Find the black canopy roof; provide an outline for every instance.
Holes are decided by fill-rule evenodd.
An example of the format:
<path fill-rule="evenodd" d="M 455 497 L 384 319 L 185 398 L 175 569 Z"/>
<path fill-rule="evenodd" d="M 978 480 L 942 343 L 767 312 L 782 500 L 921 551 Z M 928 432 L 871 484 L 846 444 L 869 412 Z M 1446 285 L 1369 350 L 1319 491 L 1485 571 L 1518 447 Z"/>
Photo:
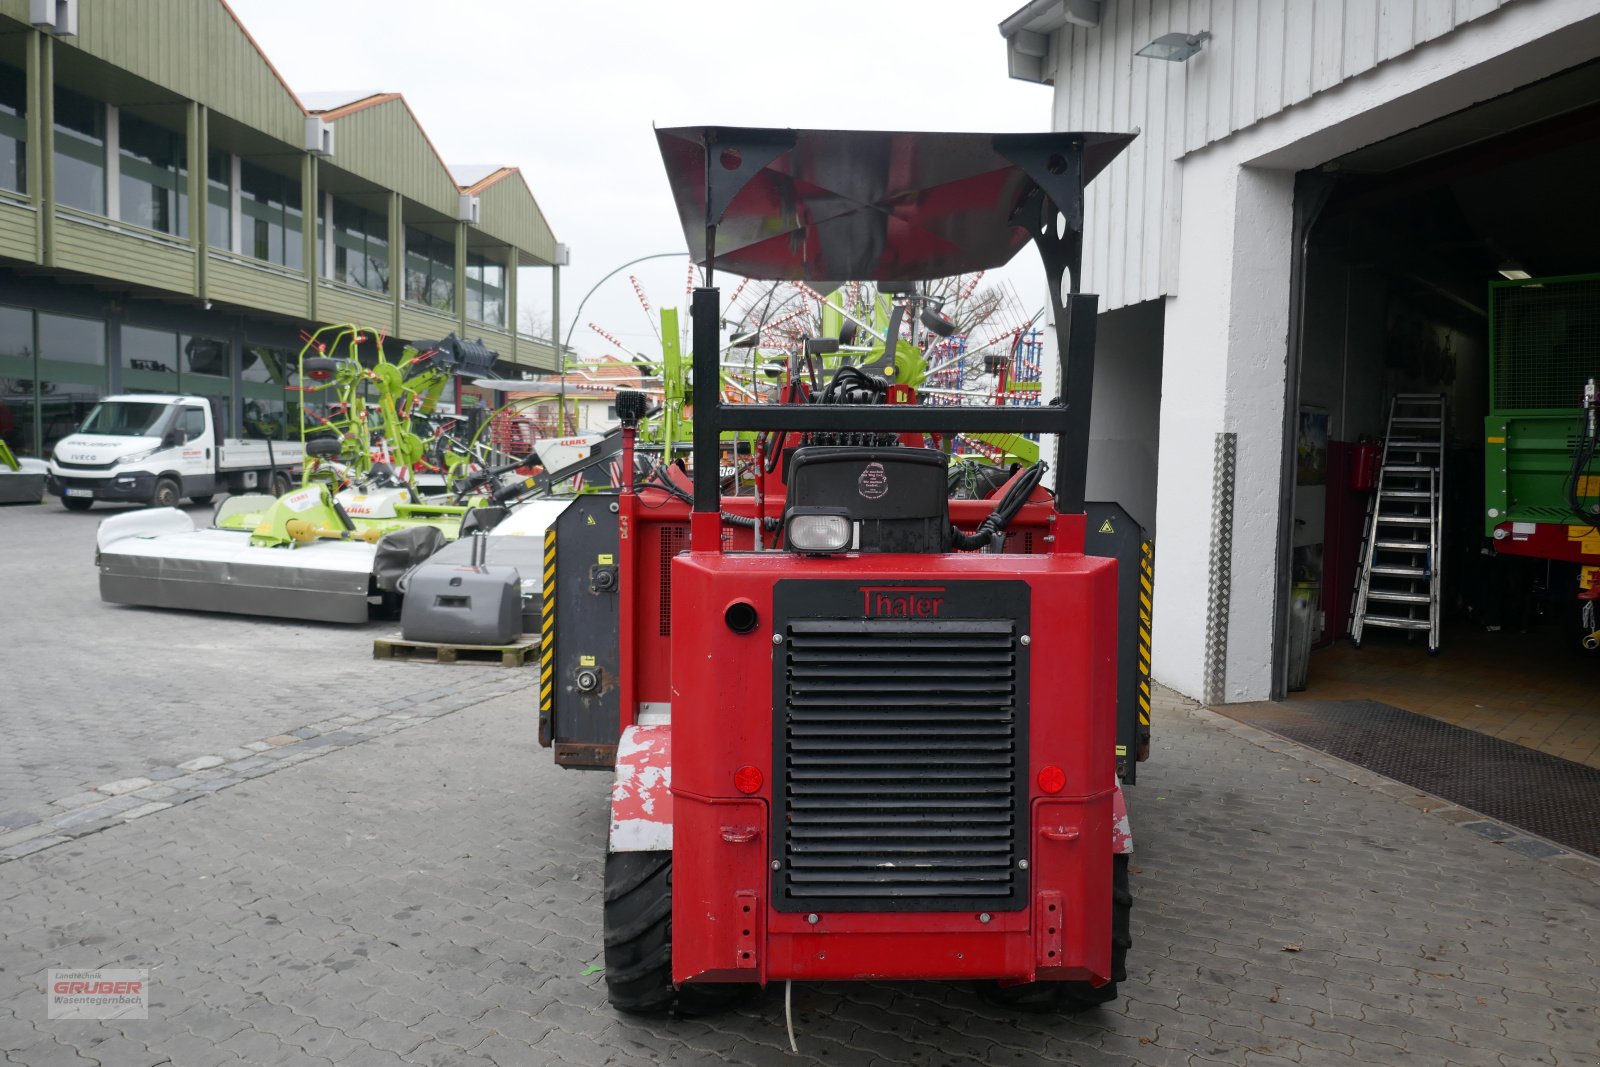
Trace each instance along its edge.
<path fill-rule="evenodd" d="M 814 130 L 699 126 L 658 129 L 656 133 L 690 251 L 705 264 L 707 214 L 716 226 L 714 268 L 757 279 L 915 281 L 994 268 L 1005 264 L 1027 241 L 1040 216 L 1024 210 L 1045 192 L 1075 230 L 1082 227 L 1082 188 L 1124 149 L 1134 134 L 1082 133 L 1006 134 Z"/>

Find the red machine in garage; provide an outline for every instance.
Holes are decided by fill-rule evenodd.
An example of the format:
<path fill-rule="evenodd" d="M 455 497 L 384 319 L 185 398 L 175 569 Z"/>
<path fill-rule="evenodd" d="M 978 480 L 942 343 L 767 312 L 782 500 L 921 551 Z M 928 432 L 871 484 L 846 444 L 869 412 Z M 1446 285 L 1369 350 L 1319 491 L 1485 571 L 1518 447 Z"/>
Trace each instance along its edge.
<path fill-rule="evenodd" d="M 606 979 L 612 1004 L 625 1011 L 709 1010 L 773 980 L 978 979 L 997 1001 L 1064 1011 L 1114 998 L 1128 943 L 1127 825 L 1120 792 L 1148 751 L 1149 540 L 1118 506 L 1084 501 L 1096 298 L 1077 292 L 1084 187 L 1132 138 L 1087 132 L 1028 135 L 874 133 L 697 127 L 656 131 L 691 248 L 703 241 L 708 286 L 694 291 L 693 474 L 635 455 L 633 432 L 644 398 L 618 397 L 624 424 L 622 470 L 647 470 L 641 482 L 573 502 L 547 535 L 539 735 L 563 766 L 615 769 L 605 888 Z M 924 407 L 909 387 L 845 367 L 823 388 L 792 364 L 778 404 L 724 404 L 719 381 L 719 291 L 709 286 L 713 267 L 761 279 L 871 279 L 886 285 L 998 267 L 1033 239 L 1049 275 L 1067 398 L 1036 407 Z M 1042 489 L 1043 464 L 1009 473 L 985 499 L 952 499 L 946 443 L 954 433 L 1055 433 L 1055 493 Z M 757 432 L 758 493 L 721 496 L 718 452 L 724 431 Z M 911 287 L 887 334 L 920 301 Z"/>

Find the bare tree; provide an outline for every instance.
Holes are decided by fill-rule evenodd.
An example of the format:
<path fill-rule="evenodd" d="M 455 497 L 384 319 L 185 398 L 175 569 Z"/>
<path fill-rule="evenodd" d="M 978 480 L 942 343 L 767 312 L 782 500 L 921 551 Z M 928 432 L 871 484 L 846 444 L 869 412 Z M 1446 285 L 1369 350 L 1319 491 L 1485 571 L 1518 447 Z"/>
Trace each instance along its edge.
<path fill-rule="evenodd" d="M 521 306 L 518 311 L 518 331 L 524 335 L 544 339 L 551 339 L 551 321 L 548 311 L 534 306 Z"/>

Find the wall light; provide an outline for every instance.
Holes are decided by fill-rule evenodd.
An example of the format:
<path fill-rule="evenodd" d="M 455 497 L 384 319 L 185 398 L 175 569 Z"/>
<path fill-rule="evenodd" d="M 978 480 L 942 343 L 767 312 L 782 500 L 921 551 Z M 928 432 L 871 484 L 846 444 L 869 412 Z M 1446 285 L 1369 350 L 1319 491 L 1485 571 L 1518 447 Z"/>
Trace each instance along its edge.
<path fill-rule="evenodd" d="M 1208 30 L 1194 34 L 1175 32 L 1164 34 L 1138 50 L 1134 55 L 1142 57 L 1174 62 L 1184 62 L 1196 54 L 1202 49 L 1204 42 L 1212 38 Z"/>
<path fill-rule="evenodd" d="M 1532 275 L 1528 272 L 1513 264 L 1505 264 L 1498 269 L 1498 273 L 1507 280 L 1519 281 L 1531 279 Z"/>

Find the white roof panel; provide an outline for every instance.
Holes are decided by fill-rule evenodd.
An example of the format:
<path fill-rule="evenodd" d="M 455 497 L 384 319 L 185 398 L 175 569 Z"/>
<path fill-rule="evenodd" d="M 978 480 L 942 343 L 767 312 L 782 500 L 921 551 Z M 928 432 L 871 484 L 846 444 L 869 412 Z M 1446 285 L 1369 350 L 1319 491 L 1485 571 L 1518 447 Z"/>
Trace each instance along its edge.
<path fill-rule="evenodd" d="M 323 112 L 333 110 L 383 93 L 383 90 L 365 89 L 363 90 L 329 90 L 305 92 L 299 94 L 300 99 L 309 112 Z"/>

